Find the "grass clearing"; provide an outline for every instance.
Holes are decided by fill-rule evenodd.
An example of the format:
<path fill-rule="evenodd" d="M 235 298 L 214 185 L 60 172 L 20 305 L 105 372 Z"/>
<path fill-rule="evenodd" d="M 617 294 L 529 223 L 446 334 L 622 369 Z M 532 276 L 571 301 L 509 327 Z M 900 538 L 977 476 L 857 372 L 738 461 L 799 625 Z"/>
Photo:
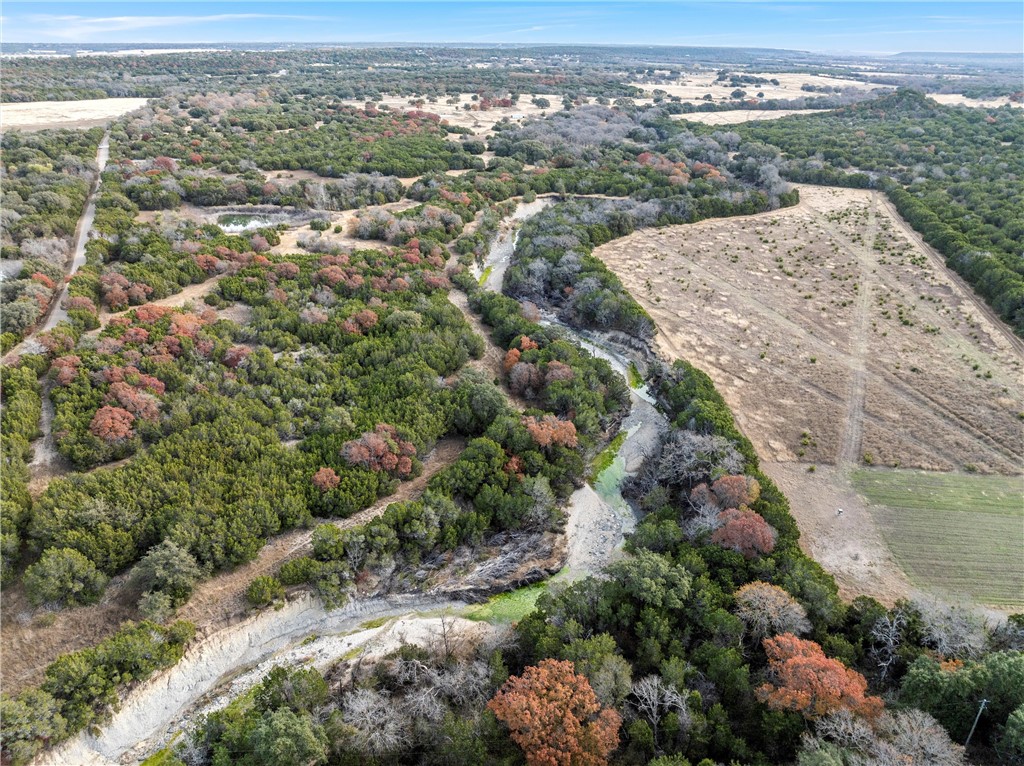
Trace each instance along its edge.
<path fill-rule="evenodd" d="M 626 431 L 620 431 L 611 441 L 593 460 L 591 466 L 591 483 L 599 479 L 602 473 L 612 465 L 615 460 L 622 445 L 627 437 Z"/>
<path fill-rule="evenodd" d="M 642 388 L 645 382 L 636 365 L 635 362 L 630 362 L 627 369 L 627 378 L 629 386 L 634 389 Z"/>
<path fill-rule="evenodd" d="M 468 607 L 463 613 L 466 618 L 475 621 L 483 621 L 494 624 L 505 624 L 519 621 L 534 610 L 538 598 L 547 591 L 547 583 L 539 583 L 506 593 L 496 595 L 483 604 Z"/>
<path fill-rule="evenodd" d="M 1017 473 L 1024 462 L 1018 415 L 1024 408 L 1020 384 L 1024 358 L 1007 336 L 1005 326 L 991 322 L 974 297 L 950 276 L 945 266 L 920 247 L 913 234 L 877 191 L 800 185 L 800 204 L 768 213 L 641 230 L 598 247 L 593 255 L 604 261 L 658 325 L 657 345 L 668 358 L 684 358 L 710 375 L 764 460 L 822 465 L 850 462 L 869 452 L 875 465 L 954 472 L 973 466 L 981 473 Z"/>
<path fill-rule="evenodd" d="M 491 274 L 493 270 L 493 266 L 487 266 L 482 273 L 478 280 L 478 284 L 482 286 L 485 285 Z"/>
<path fill-rule="evenodd" d="M 861 470 L 854 473 L 852 479 L 855 489 L 868 499 L 870 511 L 898 562 L 915 584 L 996 606 L 1024 606 L 1024 476 L 983 476 L 899 470 Z"/>

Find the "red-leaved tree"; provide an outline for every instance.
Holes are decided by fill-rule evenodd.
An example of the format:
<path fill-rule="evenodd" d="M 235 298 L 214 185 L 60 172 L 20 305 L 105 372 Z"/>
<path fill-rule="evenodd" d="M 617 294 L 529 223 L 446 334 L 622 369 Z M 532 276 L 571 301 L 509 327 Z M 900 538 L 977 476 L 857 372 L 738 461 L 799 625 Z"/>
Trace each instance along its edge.
<path fill-rule="evenodd" d="M 602 708 L 586 677 L 575 672 L 572 662 L 547 659 L 535 666 L 526 668 L 522 676 L 510 678 L 488 704 L 488 708 L 511 729 L 511 739 L 522 748 L 529 766 L 603 766 L 617 745 L 621 718 L 615 710 Z"/>
<path fill-rule="evenodd" d="M 341 450 L 341 454 L 350 464 L 362 466 L 377 472 L 383 471 L 392 472 L 400 476 L 405 477 L 411 474 L 413 466 L 411 457 L 416 454 L 415 446 L 410 442 L 400 439 L 396 427 L 381 423 L 376 426 L 374 431 L 362 434 L 359 438 L 345 443 Z"/>
<path fill-rule="evenodd" d="M 547 447 L 553 444 L 573 448 L 578 445 L 576 426 L 570 421 L 560 419 L 552 415 L 546 415 L 541 418 L 530 416 L 524 417 L 522 421 L 527 430 L 538 446 Z"/>
<path fill-rule="evenodd" d="M 742 506 L 747 506 L 756 501 L 760 493 L 760 487 L 757 481 L 751 477 L 740 475 L 722 476 L 712 484 L 711 490 L 720 508 L 738 508 Z"/>
<path fill-rule="evenodd" d="M 134 433 L 132 428 L 135 418 L 131 413 L 124 409 L 108 405 L 100 408 L 92 418 L 89 428 L 92 434 L 110 443 L 114 443 L 131 437 Z"/>
<path fill-rule="evenodd" d="M 870 718 L 876 717 L 884 706 L 880 698 L 867 695 L 867 682 L 862 675 L 846 667 L 839 661 L 826 656 L 818 644 L 787 633 L 762 641 L 768 657 L 771 681 L 756 689 L 757 698 L 773 709 L 798 712 L 808 719 L 816 719 L 840 710 L 845 710 Z"/>
<path fill-rule="evenodd" d="M 340 478 L 334 470 L 329 467 L 322 467 L 316 472 L 312 478 L 312 482 L 315 487 L 322 492 L 328 491 L 337 487 L 340 482 Z"/>
<path fill-rule="evenodd" d="M 756 512 L 745 509 L 728 508 L 717 515 L 718 522 L 722 524 L 712 535 L 711 541 L 725 548 L 737 551 L 749 559 L 771 552 L 775 547 L 776 531 Z"/>

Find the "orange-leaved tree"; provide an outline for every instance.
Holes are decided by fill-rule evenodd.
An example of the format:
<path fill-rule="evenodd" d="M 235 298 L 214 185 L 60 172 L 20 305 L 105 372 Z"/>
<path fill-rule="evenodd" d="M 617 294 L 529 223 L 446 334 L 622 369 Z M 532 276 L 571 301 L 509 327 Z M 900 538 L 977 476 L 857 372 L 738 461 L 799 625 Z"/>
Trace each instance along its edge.
<path fill-rule="evenodd" d="M 759 555 L 770 553 L 775 548 L 776 532 L 759 514 L 748 509 L 729 508 L 718 513 L 717 520 L 721 525 L 712 535 L 711 541 L 725 548 L 737 551 L 750 560 Z"/>
<path fill-rule="evenodd" d="M 510 728 L 513 741 L 522 748 L 529 766 L 604 766 L 611 752 L 617 747 L 621 717 L 613 709 L 602 709 L 598 700 L 586 677 L 576 673 L 572 662 L 547 659 L 534 666 L 526 668 L 522 676 L 510 678 L 488 704 L 488 708 Z"/>
<path fill-rule="evenodd" d="M 799 638 L 789 633 L 762 641 L 768 656 L 771 681 L 759 687 L 756 692 L 758 699 L 774 709 L 800 712 L 806 719 L 816 719 L 840 710 L 845 710 L 870 718 L 876 717 L 884 706 L 880 698 L 867 695 L 867 682 L 862 675 L 846 667 L 837 660 L 827 657 L 817 643 Z"/>

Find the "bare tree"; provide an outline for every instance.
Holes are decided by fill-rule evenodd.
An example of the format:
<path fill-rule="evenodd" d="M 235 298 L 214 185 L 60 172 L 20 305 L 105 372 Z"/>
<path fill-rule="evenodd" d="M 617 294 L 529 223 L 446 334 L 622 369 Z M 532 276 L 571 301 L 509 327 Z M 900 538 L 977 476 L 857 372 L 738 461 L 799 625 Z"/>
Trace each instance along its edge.
<path fill-rule="evenodd" d="M 671 485 L 684 486 L 727 474 L 742 474 L 743 458 L 728 439 L 714 434 L 701 434 L 687 430 L 677 431 L 664 445 L 658 468 L 658 479 Z"/>
<path fill-rule="evenodd" d="M 913 602 L 921 616 L 924 627 L 923 631 L 926 642 L 945 656 L 966 659 L 976 658 L 986 650 L 988 643 L 988 634 L 982 618 L 966 606 L 946 604 L 938 601 L 925 602 L 920 600 Z"/>
<path fill-rule="evenodd" d="M 763 582 L 752 582 L 739 589 L 736 594 L 737 609 L 736 614 L 743 622 L 747 630 L 758 643 L 763 639 L 782 633 L 805 634 L 812 628 L 803 606 L 787 592 L 780 587 Z"/>
<path fill-rule="evenodd" d="M 674 685 L 664 682 L 660 676 L 650 675 L 633 684 L 631 691 L 630 708 L 640 717 L 647 721 L 651 728 L 655 743 L 657 743 L 660 722 L 665 713 L 676 712 L 682 730 L 688 730 L 691 724 L 691 718 L 684 698 Z"/>
<path fill-rule="evenodd" d="M 903 639 L 903 631 L 907 622 L 906 614 L 900 608 L 893 612 L 880 617 L 873 626 L 870 634 L 873 644 L 870 653 L 879 666 L 881 679 L 885 679 L 898 659 L 898 651 Z"/>
<path fill-rule="evenodd" d="M 353 738 L 355 745 L 364 753 L 374 756 L 382 756 L 410 743 L 410 725 L 402 709 L 392 703 L 387 695 L 374 689 L 362 688 L 354 691 L 345 698 L 343 705 L 343 719 L 355 730 Z"/>

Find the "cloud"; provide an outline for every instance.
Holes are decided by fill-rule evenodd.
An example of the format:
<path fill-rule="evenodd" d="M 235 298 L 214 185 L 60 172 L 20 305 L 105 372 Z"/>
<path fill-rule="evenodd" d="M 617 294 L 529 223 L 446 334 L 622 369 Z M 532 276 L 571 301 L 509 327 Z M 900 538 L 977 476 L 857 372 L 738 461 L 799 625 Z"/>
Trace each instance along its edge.
<path fill-rule="evenodd" d="M 261 19 L 323 21 L 324 17 L 280 14 L 246 13 L 231 13 L 229 14 L 189 15 L 88 17 L 76 15 L 32 14 L 25 17 L 26 22 L 49 37 L 74 41 L 91 39 L 96 35 L 104 35 L 114 32 L 131 31 Z"/>

